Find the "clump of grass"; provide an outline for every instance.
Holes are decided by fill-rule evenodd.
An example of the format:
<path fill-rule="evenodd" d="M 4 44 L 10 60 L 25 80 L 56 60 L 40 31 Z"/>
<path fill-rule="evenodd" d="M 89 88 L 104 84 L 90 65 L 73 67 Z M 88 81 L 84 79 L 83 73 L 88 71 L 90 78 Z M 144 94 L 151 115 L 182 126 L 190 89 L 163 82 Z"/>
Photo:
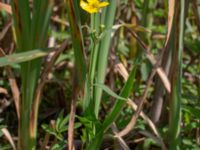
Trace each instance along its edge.
<path fill-rule="evenodd" d="M 69 0 L 61 1 L 66 5 L 60 6 L 67 10 L 62 12 L 69 23 L 63 22 L 69 30 L 70 40 L 67 40 L 61 45 L 62 49 L 55 52 L 51 62 L 46 62 L 48 68 L 42 68 L 43 61 L 43 57 L 49 54 L 55 48 L 47 48 L 48 31 L 51 17 L 51 12 L 54 5 L 52 0 L 33 0 L 31 4 L 29 0 L 11 0 L 12 9 L 13 25 L 13 33 L 16 46 L 16 53 L 11 55 L 0 58 L 0 66 L 12 65 L 16 63 L 20 63 L 21 90 L 21 98 L 19 104 L 18 150 L 31 150 L 38 149 L 36 139 L 37 139 L 38 113 L 40 102 L 40 95 L 45 81 L 43 74 L 47 75 L 55 60 L 63 49 L 66 45 L 66 41 L 70 43 L 68 48 L 72 45 L 73 57 L 68 60 L 74 60 L 73 72 L 67 77 L 72 79 L 72 86 L 70 90 L 72 96 L 70 98 L 71 109 L 70 114 L 64 117 L 65 114 L 63 110 L 55 121 L 51 121 L 50 126 L 46 125 L 42 127 L 47 133 L 41 146 L 43 150 L 51 141 L 51 148 L 58 146 L 61 150 L 67 144 L 69 150 L 74 149 L 74 137 L 81 139 L 81 143 L 82 149 L 92 150 L 96 150 L 100 149 L 102 144 L 105 140 L 105 135 L 109 134 L 108 138 L 115 143 L 110 147 L 116 147 L 115 140 L 116 138 L 124 149 L 130 149 L 127 143 L 138 137 L 149 137 L 147 138 L 142 138 L 142 142 L 133 145 L 140 149 L 149 149 L 154 146 L 159 147 L 165 150 L 167 144 L 170 149 L 180 149 L 184 142 L 189 145 L 187 139 L 180 140 L 180 132 L 188 133 L 195 130 L 197 136 L 199 133 L 199 123 L 188 125 L 192 117 L 197 118 L 199 109 L 181 106 L 184 98 L 182 85 L 183 77 L 182 73 L 184 65 L 183 56 L 183 49 L 191 46 L 184 42 L 185 23 L 188 12 L 189 1 L 181 0 L 169 0 L 168 3 L 154 0 L 122 1 L 109 0 L 105 1 L 97 0 Z M 155 29 L 157 22 L 164 24 L 168 23 L 168 30 L 165 34 L 165 41 L 160 39 L 154 40 L 153 37 L 160 29 Z M 193 4 L 197 25 L 199 21 L 198 8 L 195 0 Z M 147 113 L 150 108 L 152 116 L 152 121 L 143 113 Z M 112 88 L 107 87 L 107 69 L 110 69 L 108 81 Z M 151 10 L 158 7 L 166 8 L 164 10 L 154 12 Z M 153 134 L 145 127 L 145 121 L 152 128 Z M 117 68 L 124 80 L 117 76 L 114 71 Z M 123 17 L 128 14 L 126 21 L 130 21 L 132 24 L 123 22 Z M 168 13 L 168 21 L 163 22 L 164 15 Z M 163 103 L 164 99 L 166 100 L 166 107 L 157 104 Z M 181 121 L 187 129 L 181 130 Z M 80 17 L 84 15 L 90 18 L 85 20 Z M 126 103 L 135 108 L 124 107 Z M 168 116 L 161 117 L 162 112 L 166 113 Z M 80 111 L 76 112 L 77 106 L 81 107 Z M 167 133 L 168 137 L 163 136 L 162 132 Z M 52 142 L 50 136 L 56 136 Z M 83 26 L 82 20 L 86 21 L 86 25 Z M 161 19 L 152 17 L 163 16 Z M 181 116 L 183 107 L 184 117 Z M 67 130 L 68 136 L 63 135 Z M 163 99 L 159 103 L 156 99 Z M 161 134 L 157 131 L 162 128 Z M 121 8 L 129 8 L 126 10 L 121 10 Z M 126 134 L 128 138 L 122 139 Z M 121 67 L 120 69 L 116 67 L 116 64 Z M 117 90 L 112 90 L 115 85 Z M 160 113 L 155 116 L 155 111 Z M 198 45 L 193 49 L 199 49 Z M 108 66 L 108 60 L 112 65 Z M 199 82 L 197 82 L 197 88 L 199 88 Z M 164 127 L 160 127 L 160 124 L 164 124 Z M 155 86 L 154 88 L 154 79 L 156 79 Z M 143 120 L 138 119 L 141 115 Z M 75 137 L 74 132 L 79 134 Z M 137 131 L 132 134 L 132 130 Z M 161 33 L 164 34 L 164 28 Z M 159 57 L 157 60 L 155 54 Z M 114 98 L 111 101 L 110 96 Z M 6 6 L 0 5 L 1 8 Z M 80 103 L 76 104 L 79 99 Z M 153 95 L 150 94 L 154 91 Z"/>
<path fill-rule="evenodd" d="M 32 10 L 30 9 L 29 4 L 29 0 L 19 0 L 17 1 L 11 1 L 12 5 L 12 10 L 14 22 L 14 32 L 16 39 L 17 52 L 27 52 L 35 49 L 42 48 L 46 48 L 47 34 L 50 18 L 52 6 L 52 1 L 46 0 L 34 0 Z M 18 149 L 24 150 L 35 149 L 36 147 L 37 124 L 38 110 L 39 105 L 33 105 L 35 96 L 35 91 L 39 78 L 41 69 L 42 59 L 38 58 L 30 61 L 24 62 L 21 65 L 21 72 L 22 88 L 21 86 L 22 94 L 20 105 L 19 134 Z"/>

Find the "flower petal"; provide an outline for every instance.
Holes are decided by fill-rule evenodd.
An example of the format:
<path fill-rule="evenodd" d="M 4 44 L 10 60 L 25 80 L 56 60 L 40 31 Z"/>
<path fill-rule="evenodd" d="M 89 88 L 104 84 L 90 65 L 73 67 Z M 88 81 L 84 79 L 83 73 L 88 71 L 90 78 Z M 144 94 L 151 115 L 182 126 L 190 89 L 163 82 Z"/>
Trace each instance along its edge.
<path fill-rule="evenodd" d="M 107 6 L 109 3 L 107 2 L 102 2 L 99 0 L 81 0 L 80 3 L 81 8 L 88 12 L 92 14 L 92 13 L 96 13 L 100 11 L 99 10 L 103 7 Z"/>
<path fill-rule="evenodd" d="M 104 7 L 110 4 L 107 2 L 102 2 L 100 3 L 99 4 L 99 8 Z"/>
<path fill-rule="evenodd" d="M 91 5 L 86 2 L 82 0 L 80 2 L 80 4 L 81 8 L 86 11 L 90 13 L 94 13 L 98 12 L 98 9 L 96 7 L 92 7 Z"/>
<path fill-rule="evenodd" d="M 82 0 L 80 1 L 80 5 L 84 10 L 84 8 L 89 6 L 90 5 Z"/>
<path fill-rule="evenodd" d="M 91 7 L 93 8 L 91 8 L 90 6 L 90 8 L 86 10 L 88 12 L 92 14 L 93 13 L 97 13 L 98 11 L 98 9 L 96 8 Z"/>
<path fill-rule="evenodd" d="M 99 0 L 87 0 L 88 3 L 92 3 L 99 2 Z"/>
<path fill-rule="evenodd" d="M 87 3 L 82 0 L 80 2 L 81 9 L 82 7 L 83 9 L 88 6 L 88 3 Z"/>

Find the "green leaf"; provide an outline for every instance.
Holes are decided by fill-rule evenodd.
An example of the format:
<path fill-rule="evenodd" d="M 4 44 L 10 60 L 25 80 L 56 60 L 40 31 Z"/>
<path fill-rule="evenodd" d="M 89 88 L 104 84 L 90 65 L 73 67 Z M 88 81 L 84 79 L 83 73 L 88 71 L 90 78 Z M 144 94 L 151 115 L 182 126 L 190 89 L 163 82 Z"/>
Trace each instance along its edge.
<path fill-rule="evenodd" d="M 191 123 L 187 124 L 183 130 L 183 131 L 187 132 L 191 132 L 192 130 L 200 127 L 200 123 L 196 122 L 189 122 Z"/>
<path fill-rule="evenodd" d="M 127 100 L 127 99 L 120 96 L 115 93 L 107 86 L 103 84 L 99 83 L 95 83 L 94 86 L 96 86 L 102 89 L 108 94 L 113 97 L 120 100 Z"/>
<path fill-rule="evenodd" d="M 47 125 L 48 124 L 42 124 L 42 128 L 48 133 L 54 135 L 56 134 L 55 130 Z"/>
<path fill-rule="evenodd" d="M 53 146 L 51 149 L 52 150 L 61 150 L 65 148 L 66 144 L 66 142 L 62 141 L 58 143 L 57 143 L 54 145 Z"/>
<path fill-rule="evenodd" d="M 69 122 L 69 115 L 66 116 L 66 117 L 62 119 L 59 125 L 59 130 L 62 130 L 62 128 L 66 127 L 68 122 Z"/>
<path fill-rule="evenodd" d="M 59 128 L 62 121 L 63 120 L 64 110 L 62 110 L 59 114 L 56 121 L 56 131 L 59 132 Z"/>
<path fill-rule="evenodd" d="M 200 107 L 188 106 L 184 106 L 184 108 L 183 109 L 191 114 L 197 118 L 200 118 Z"/>
<path fill-rule="evenodd" d="M 86 63 L 84 55 L 84 47 L 82 34 L 80 18 L 80 15 L 78 7 L 79 7 L 79 4 L 77 0 L 65 0 L 68 17 L 70 26 L 70 30 L 72 39 L 72 44 L 74 49 L 75 65 L 78 77 L 78 83 L 81 88 L 84 84 L 86 76 Z"/>
<path fill-rule="evenodd" d="M 0 145 L 0 149 L 3 150 L 11 150 L 12 148 L 13 147 L 9 144 L 5 144 L 7 145 L 2 145 L 4 146 Z"/>
<path fill-rule="evenodd" d="M 186 45 L 187 47 L 195 52 L 200 52 L 200 39 L 199 38 L 197 39 L 193 40 L 195 39 L 191 40 L 191 39 L 186 40 Z"/>
<path fill-rule="evenodd" d="M 0 60 L 0 67 L 6 66 L 8 65 L 12 65 L 18 63 L 20 63 L 32 60 L 38 58 L 43 57 L 49 54 L 50 51 L 51 53 L 52 49 L 50 48 L 48 49 L 38 49 L 26 52 L 24 52 L 8 55 L 4 57 L 1 57 Z"/>
<path fill-rule="evenodd" d="M 104 120 L 102 127 L 98 130 L 98 132 L 89 144 L 87 148 L 87 150 L 98 149 L 103 139 L 103 134 L 108 128 L 117 118 L 121 111 L 121 110 L 126 102 L 125 100 L 117 100 L 109 114 L 108 114 Z M 128 79 L 125 84 L 120 94 L 120 97 L 128 97 L 132 90 L 133 84 L 134 82 L 137 65 L 135 65 L 132 69 Z"/>

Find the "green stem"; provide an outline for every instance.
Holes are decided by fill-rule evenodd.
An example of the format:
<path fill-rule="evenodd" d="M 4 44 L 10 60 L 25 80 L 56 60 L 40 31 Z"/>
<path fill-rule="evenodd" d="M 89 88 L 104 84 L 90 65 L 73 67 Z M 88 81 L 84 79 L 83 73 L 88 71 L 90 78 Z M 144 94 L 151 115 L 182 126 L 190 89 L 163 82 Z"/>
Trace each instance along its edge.
<path fill-rule="evenodd" d="M 91 29 L 93 36 L 92 34 L 91 43 L 91 54 L 90 59 L 89 76 L 89 84 L 91 96 L 92 101 L 93 105 L 95 103 L 94 100 L 94 96 L 95 96 L 93 85 L 95 81 L 95 76 L 97 63 L 98 53 L 99 44 L 98 37 L 95 37 L 99 35 L 99 23 L 98 25 L 99 21 L 99 16 L 100 18 L 99 14 L 92 14 L 91 17 Z"/>
<path fill-rule="evenodd" d="M 105 78 L 106 74 L 106 72 L 108 57 L 109 51 L 111 39 L 112 26 L 113 26 L 115 16 L 117 5 L 117 1 L 113 0 L 110 0 L 109 3 L 110 3 L 109 5 L 106 9 L 106 15 L 104 21 L 105 28 L 106 32 L 105 35 L 101 41 L 99 47 L 98 51 L 99 51 L 97 63 L 97 70 L 96 81 L 99 83 L 104 83 Z M 102 93 L 102 89 L 100 88 L 95 87 L 95 110 L 95 115 L 97 119 L 98 117 L 100 106 Z"/>
<path fill-rule="evenodd" d="M 172 150 L 178 150 L 180 149 L 179 144 L 179 139 L 181 119 L 181 91 L 182 85 L 181 87 L 182 71 L 182 57 L 184 42 L 184 35 L 185 19 L 185 15 L 187 11 L 186 8 L 186 1 L 184 0 L 180 0 L 182 1 L 177 0 L 175 3 L 175 18 L 174 16 L 175 21 L 174 26 L 178 26 L 178 27 L 175 32 L 176 37 L 175 39 L 174 48 L 172 52 L 172 64 L 170 74 L 171 72 L 171 77 L 170 77 L 172 88 L 172 92 L 170 96 L 171 101 L 170 105 L 170 109 L 169 116 L 170 114 L 169 127 L 169 144 L 169 149 Z"/>

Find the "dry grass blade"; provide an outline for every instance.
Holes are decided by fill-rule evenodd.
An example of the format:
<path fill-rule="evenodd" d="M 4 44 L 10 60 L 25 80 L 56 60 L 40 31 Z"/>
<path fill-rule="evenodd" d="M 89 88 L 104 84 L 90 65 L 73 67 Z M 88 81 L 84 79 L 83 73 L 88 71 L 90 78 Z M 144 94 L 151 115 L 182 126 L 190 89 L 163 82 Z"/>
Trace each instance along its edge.
<path fill-rule="evenodd" d="M 152 138 L 156 141 L 161 145 L 162 149 L 163 150 L 167 150 L 167 148 L 163 141 L 163 140 L 156 127 L 154 124 L 146 114 L 145 116 L 145 113 L 141 111 L 140 115 L 144 120 L 149 125 L 156 136 L 158 138 Z M 130 123 L 131 124 L 127 126 L 126 131 L 124 130 L 119 133 L 117 132 L 115 132 L 115 137 L 119 139 L 119 140 L 123 140 L 122 137 L 123 135 L 124 137 L 123 132 L 125 135 L 125 132 L 131 132 L 129 131 L 133 128 L 131 126 L 135 124 L 136 122 L 136 117 L 133 117 L 133 118 Z M 137 111 L 138 107 L 131 99 L 128 99 L 127 104 L 131 106 L 134 111 Z"/>
<path fill-rule="evenodd" d="M 11 27 L 12 23 L 10 20 L 8 23 L 1 32 L 0 35 L 0 41 L 4 38 L 10 27 Z"/>
<path fill-rule="evenodd" d="M 166 88 L 167 92 L 170 93 L 171 91 L 171 85 L 167 76 L 165 72 L 160 66 L 160 62 L 158 62 L 154 56 L 150 51 L 149 49 L 145 44 L 136 33 L 132 30 L 128 28 L 127 28 L 130 32 L 133 37 L 135 37 L 137 41 L 144 51 L 146 55 L 146 56 L 150 62 L 153 66 L 157 65 L 156 70 L 156 71 L 161 79 L 165 88 Z"/>
<path fill-rule="evenodd" d="M 69 142 L 68 146 L 69 150 L 75 150 L 74 143 L 73 144 L 74 138 L 74 125 L 76 110 L 76 99 L 74 98 L 76 98 L 75 96 L 72 100 L 71 104 L 70 117 L 69 121 L 68 136 L 68 144 Z M 74 93 L 75 95 L 75 92 Z"/>
<path fill-rule="evenodd" d="M 156 74 L 156 70 L 154 67 L 153 71 L 152 71 L 150 76 L 147 82 L 147 84 L 142 97 L 141 97 L 138 108 L 137 109 L 131 120 L 128 124 L 123 130 L 118 133 L 119 134 L 117 135 L 122 137 L 128 134 L 134 127 L 136 123 L 137 119 L 139 116 L 142 110 L 144 102 L 145 102 L 149 88 L 152 82 L 152 80 L 155 74 Z"/>
<path fill-rule="evenodd" d="M 169 78 L 171 82 L 172 87 L 172 91 L 169 96 L 169 110 L 170 108 L 169 115 L 169 149 L 172 150 L 176 147 L 176 150 L 180 148 L 179 138 L 180 139 L 181 124 L 182 120 L 181 115 L 182 93 L 182 80 L 183 54 L 185 33 L 185 29 L 186 17 L 188 10 L 189 1 L 183 0 L 175 0 L 174 19 L 173 26 L 174 32 L 173 36 L 176 38 L 172 38 L 174 43 L 170 46 L 171 48 L 171 64 Z"/>
<path fill-rule="evenodd" d="M 146 114 L 145 116 L 145 113 L 141 111 L 141 113 L 139 114 L 144 120 L 145 121 L 148 123 L 152 130 L 159 140 L 159 142 L 161 145 L 163 150 L 167 150 L 166 146 L 165 145 L 162 138 L 153 122 L 151 120 Z M 126 81 L 127 81 L 126 74 L 128 74 L 127 70 L 126 69 L 123 64 L 120 64 L 120 68 L 118 65 L 119 64 L 118 62 L 115 66 L 115 68 L 124 79 Z M 131 99 L 128 99 L 127 104 L 131 106 L 134 111 L 137 111 L 138 107 Z M 121 136 L 120 136 L 118 132 L 115 132 L 117 138 L 119 138 L 123 140 Z M 132 129 L 131 127 L 130 129 Z"/>
<path fill-rule="evenodd" d="M 171 91 L 171 85 L 165 72 L 161 67 L 158 67 L 157 70 L 157 72 L 161 79 L 163 84 L 165 87 L 168 93 L 172 92 Z"/>
<path fill-rule="evenodd" d="M 19 103 L 20 101 L 20 91 L 17 84 L 16 80 L 11 68 L 8 66 L 5 67 L 9 81 L 11 88 L 11 90 L 12 92 L 15 105 L 18 118 L 20 117 Z M 6 55 L 2 49 L 0 49 L 0 57 L 4 56 Z"/>
<path fill-rule="evenodd" d="M 116 136 L 115 136 L 118 140 L 120 144 L 123 148 L 125 150 L 131 150 L 123 139 L 122 137 L 118 136 L 116 135 L 118 135 L 118 131 L 117 127 L 115 123 L 113 123 L 111 127 L 113 132 Z"/>
<path fill-rule="evenodd" d="M 58 17 L 60 16 L 54 16 L 50 18 L 52 19 L 51 20 L 57 23 L 59 23 L 67 27 L 69 27 L 69 23 L 67 21 L 63 20 L 60 18 Z"/>
<path fill-rule="evenodd" d="M 169 0 L 168 3 L 168 24 L 168 29 L 166 37 L 164 46 L 163 51 L 161 62 L 161 66 L 163 69 L 164 70 L 159 73 L 163 74 L 161 73 L 164 72 L 168 77 L 169 73 L 169 72 L 171 61 L 170 56 L 171 58 L 171 53 L 170 46 L 173 45 L 172 42 L 173 41 L 169 39 L 173 37 L 172 33 L 173 34 L 172 30 L 173 28 L 174 13 L 175 1 L 173 0 Z M 154 98 L 153 104 L 151 110 L 151 117 L 153 121 L 153 122 L 158 123 L 160 119 L 161 114 L 163 107 L 164 98 L 165 90 L 163 87 L 163 81 L 162 79 L 156 79 L 155 83 Z M 166 82 L 164 85 L 167 85 Z M 170 93 L 166 93 L 167 95 Z"/>
<path fill-rule="evenodd" d="M 11 15 L 12 13 L 11 6 L 7 4 L 0 2 L 0 9 L 3 9 L 4 10 Z"/>
<path fill-rule="evenodd" d="M 163 150 L 167 150 L 167 149 L 160 134 L 159 133 L 155 125 L 151 120 L 145 113 L 141 111 L 140 115 L 144 120 L 144 121 L 148 123 L 148 124 L 151 128 L 152 130 L 159 140 L 159 142 L 161 145 Z M 128 99 L 127 103 L 132 107 L 134 111 L 136 111 L 138 106 L 130 99 Z"/>
<path fill-rule="evenodd" d="M 81 26 L 80 22 L 81 22 L 79 14 L 79 5 L 78 1 L 69 0 L 65 0 L 66 7 L 69 19 L 69 23 L 71 28 L 70 30 L 72 39 L 72 43 L 74 51 L 75 63 L 74 73 L 73 80 L 73 88 L 71 106 L 70 117 L 69 121 L 68 136 L 68 148 L 69 150 L 73 150 L 74 148 L 74 138 L 73 140 L 74 134 L 74 125 L 76 109 L 76 102 L 78 95 L 78 94 L 83 88 L 85 83 L 87 66 L 85 57 L 86 59 L 84 48 L 83 39 L 82 35 Z"/>
<path fill-rule="evenodd" d="M 141 96 L 140 102 L 135 114 L 132 118 L 128 125 L 122 131 L 118 133 L 118 136 L 122 137 L 129 133 L 133 128 L 135 126 L 137 119 L 139 116 L 142 110 L 144 102 L 147 96 L 148 90 L 151 85 L 153 78 L 156 73 L 156 71 L 163 82 L 164 85 L 166 89 L 169 93 L 171 92 L 170 83 L 168 79 L 166 74 L 162 70 L 162 68 L 158 67 L 160 63 L 160 61 L 156 61 L 156 60 L 153 55 L 147 47 L 143 42 L 137 35 L 135 32 L 129 29 L 128 29 L 131 33 L 133 37 L 135 37 L 138 42 L 145 52 L 146 55 L 149 60 L 154 67 L 147 82 L 147 85 L 144 92 L 142 98 Z"/>
<path fill-rule="evenodd" d="M 12 69 L 8 66 L 7 65 L 6 70 L 7 74 L 11 88 L 12 93 L 14 100 L 15 105 L 18 118 L 20 118 L 20 112 L 19 108 L 20 98 L 20 91 L 18 86 L 14 75 Z"/>
<path fill-rule="evenodd" d="M 0 93 L 2 93 L 6 95 L 8 94 L 7 90 L 4 88 L 0 87 Z"/>
<path fill-rule="evenodd" d="M 119 74 L 123 77 L 125 81 L 127 81 L 129 73 L 128 75 L 128 72 L 122 63 L 118 60 L 117 59 L 115 65 L 115 69 L 118 73 L 119 71 Z"/>
<path fill-rule="evenodd" d="M 46 81 L 46 79 L 52 68 L 55 62 L 58 57 L 65 49 L 68 44 L 68 40 L 64 41 L 62 45 L 56 50 L 54 54 L 51 58 L 49 62 L 47 62 L 47 64 L 45 66 L 40 78 L 40 81 L 36 89 L 35 99 L 34 100 L 32 110 L 31 121 L 30 125 L 32 126 L 31 129 L 35 129 L 32 127 L 37 124 L 37 120 L 36 120 L 37 118 L 36 117 L 38 112 L 34 110 L 36 109 L 33 108 L 38 108 L 40 103 L 40 99 L 43 88 Z M 32 133 L 34 132 L 33 130 Z"/>
<path fill-rule="evenodd" d="M 143 41 L 140 38 L 134 31 L 128 28 L 128 29 L 131 33 L 133 37 L 135 37 L 139 44 L 143 49 L 145 52 L 146 56 L 153 66 L 156 65 L 157 61 L 154 56 L 150 51 Z M 157 71 L 158 74 L 160 78 L 168 93 L 172 92 L 171 91 L 171 86 L 168 78 L 165 72 L 162 68 L 158 66 L 156 71 Z M 124 68 L 121 63 L 118 63 L 119 61 L 117 60 L 118 62 L 117 62 L 116 66 L 116 70 L 120 72 L 120 74 L 124 76 L 126 80 L 128 77 L 128 75 L 126 70 L 124 70 Z M 163 52 L 164 54 L 164 51 Z"/>
<path fill-rule="evenodd" d="M 168 14 L 168 31 L 166 39 L 165 46 L 166 46 L 169 41 L 170 36 L 172 29 L 174 17 L 174 10 L 175 4 L 175 0 L 169 0 L 169 5 L 168 9 L 169 7 Z"/>
<path fill-rule="evenodd" d="M 49 56 L 51 57 L 47 59 L 51 59 L 47 62 L 46 63 L 44 69 L 42 72 L 41 78 L 40 81 L 43 82 L 51 70 L 55 62 L 61 53 L 64 51 L 68 44 L 68 40 L 65 40 L 59 48 L 54 52 L 52 53 L 54 53 L 53 56 Z"/>
<path fill-rule="evenodd" d="M 14 150 L 16 150 L 16 147 L 14 142 L 12 138 L 10 133 L 9 132 L 6 128 L 2 128 L 1 130 L 5 136 L 7 140 L 8 140 L 11 145 L 13 149 Z"/>

